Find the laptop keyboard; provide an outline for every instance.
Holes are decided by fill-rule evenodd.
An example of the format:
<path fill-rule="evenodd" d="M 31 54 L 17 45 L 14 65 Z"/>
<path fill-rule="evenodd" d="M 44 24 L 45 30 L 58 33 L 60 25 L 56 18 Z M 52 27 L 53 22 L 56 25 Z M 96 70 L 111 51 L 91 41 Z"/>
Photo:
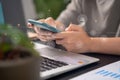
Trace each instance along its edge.
<path fill-rule="evenodd" d="M 41 70 L 41 72 L 48 70 L 54 69 L 60 67 L 68 65 L 68 64 L 64 62 L 58 61 L 44 57 L 42 57 Z"/>

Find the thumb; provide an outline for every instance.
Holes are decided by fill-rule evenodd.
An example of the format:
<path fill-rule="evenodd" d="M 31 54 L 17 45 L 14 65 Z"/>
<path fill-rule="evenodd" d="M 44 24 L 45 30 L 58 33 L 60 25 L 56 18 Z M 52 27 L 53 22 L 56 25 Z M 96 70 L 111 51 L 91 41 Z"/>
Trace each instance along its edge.
<path fill-rule="evenodd" d="M 69 27 L 64 30 L 66 31 L 81 31 L 82 29 L 82 27 L 74 24 L 71 24 L 68 26 Z"/>

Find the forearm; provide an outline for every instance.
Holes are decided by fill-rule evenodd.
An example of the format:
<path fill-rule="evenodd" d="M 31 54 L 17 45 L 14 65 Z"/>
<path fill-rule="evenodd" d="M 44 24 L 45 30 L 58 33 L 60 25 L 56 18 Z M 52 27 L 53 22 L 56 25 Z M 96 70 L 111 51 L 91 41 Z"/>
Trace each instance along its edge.
<path fill-rule="evenodd" d="M 95 52 L 109 54 L 113 54 L 120 55 L 120 38 L 91 38 L 92 44 L 91 48 L 91 52 Z"/>

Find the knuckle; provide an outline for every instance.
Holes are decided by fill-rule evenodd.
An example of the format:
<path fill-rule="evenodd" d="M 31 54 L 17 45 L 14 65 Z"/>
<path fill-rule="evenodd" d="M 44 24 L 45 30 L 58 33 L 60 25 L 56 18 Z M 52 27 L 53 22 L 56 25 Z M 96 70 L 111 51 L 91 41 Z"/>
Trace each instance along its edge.
<path fill-rule="evenodd" d="M 69 27 L 73 27 L 74 25 L 75 24 L 70 24 Z"/>
<path fill-rule="evenodd" d="M 45 20 L 45 19 L 41 19 L 37 21 L 44 22 Z"/>
<path fill-rule="evenodd" d="M 55 20 L 51 17 L 50 17 L 46 19 L 45 22 L 53 22 Z"/>
<path fill-rule="evenodd" d="M 49 17 L 45 20 L 53 20 L 53 18 L 51 17 Z"/>

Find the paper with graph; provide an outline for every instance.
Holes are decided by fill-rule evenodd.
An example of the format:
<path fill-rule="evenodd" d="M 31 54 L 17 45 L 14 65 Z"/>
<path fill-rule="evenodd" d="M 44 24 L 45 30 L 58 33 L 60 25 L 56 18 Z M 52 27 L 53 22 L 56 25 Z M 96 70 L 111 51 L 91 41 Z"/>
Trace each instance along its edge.
<path fill-rule="evenodd" d="M 71 79 L 69 80 L 120 80 L 120 61 L 118 61 L 113 63 L 112 63 L 103 67 L 97 69 L 84 74 Z"/>

